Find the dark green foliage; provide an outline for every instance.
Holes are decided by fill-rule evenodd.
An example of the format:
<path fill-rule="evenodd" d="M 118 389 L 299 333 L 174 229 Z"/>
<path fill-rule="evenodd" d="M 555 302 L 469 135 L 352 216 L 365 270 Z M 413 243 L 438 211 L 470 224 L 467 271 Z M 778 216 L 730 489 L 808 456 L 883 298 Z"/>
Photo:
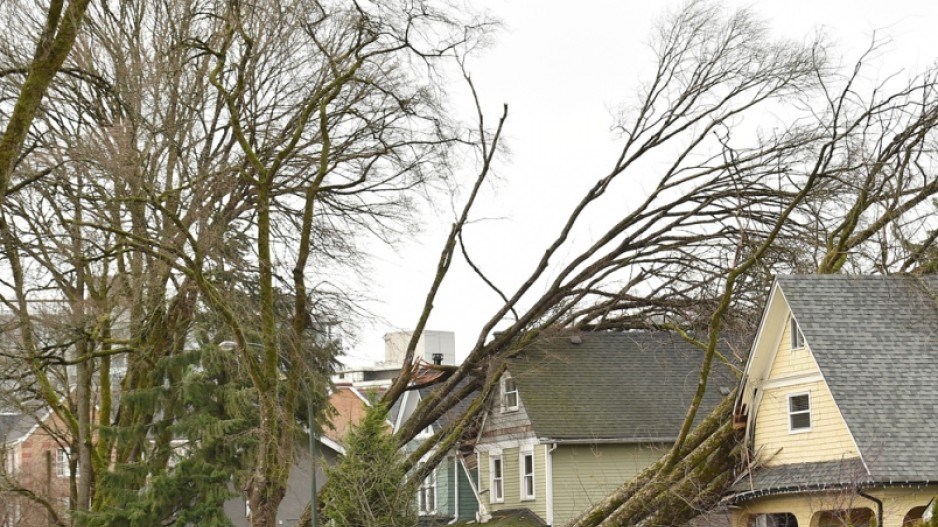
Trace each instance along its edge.
<path fill-rule="evenodd" d="M 370 408 L 361 423 L 348 434 L 346 445 L 347 453 L 336 466 L 328 470 L 329 484 L 322 497 L 325 524 L 335 527 L 412 527 L 417 525 L 415 489 L 405 483 L 404 459 L 389 431 L 386 421 L 387 406 L 377 405 Z"/>
<path fill-rule="evenodd" d="M 255 441 L 253 432 L 257 425 L 256 395 L 239 373 L 238 365 L 231 355 L 214 344 L 206 344 L 196 351 L 179 354 L 161 361 L 151 374 L 164 379 L 155 389 L 141 390 L 125 396 L 124 408 L 155 414 L 152 425 L 145 430 L 129 429 L 104 430 L 121 444 L 140 443 L 142 453 L 132 462 L 120 463 L 102 475 L 98 483 L 105 499 L 96 510 L 79 518 L 81 524 L 91 526 L 127 525 L 132 526 L 192 526 L 222 527 L 231 525 L 222 508 L 224 501 L 236 495 L 235 491 L 246 476 Z"/>

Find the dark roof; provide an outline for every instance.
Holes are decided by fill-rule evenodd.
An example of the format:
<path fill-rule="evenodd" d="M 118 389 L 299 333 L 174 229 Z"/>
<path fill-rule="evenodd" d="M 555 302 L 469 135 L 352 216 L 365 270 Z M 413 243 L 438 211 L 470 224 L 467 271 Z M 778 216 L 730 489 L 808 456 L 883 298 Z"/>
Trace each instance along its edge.
<path fill-rule="evenodd" d="M 460 400 L 432 425 L 435 432 L 436 431 L 446 426 L 459 419 L 467 410 L 479 393 L 476 389 L 466 397 Z M 433 391 L 440 388 L 439 386 L 433 386 L 418 390 L 420 395 L 421 400 L 428 396 Z M 467 378 L 462 380 L 454 387 L 453 392 L 459 391 L 468 383 L 472 380 Z"/>
<path fill-rule="evenodd" d="M 730 502 L 735 503 L 762 496 L 836 488 L 851 488 L 870 481 L 865 467 L 859 458 L 845 460 L 781 465 L 770 467 L 759 467 L 751 472 L 744 473 L 730 488 Z"/>
<path fill-rule="evenodd" d="M 518 386 L 521 401 L 538 437 L 557 440 L 616 440 L 626 442 L 666 442 L 675 440 L 697 386 L 699 371 L 703 355 L 701 350 L 678 336 L 662 331 L 642 331 L 621 333 L 601 332 L 540 338 L 520 355 L 509 362 L 508 369 Z M 733 388 L 738 381 L 730 368 L 715 359 L 706 395 L 697 417 L 698 422 L 723 398 L 719 390 Z"/>
<path fill-rule="evenodd" d="M 938 276 L 915 277 L 904 276 L 795 276 L 779 278 L 781 288 L 843 416 L 859 447 L 861 455 L 874 479 L 878 481 L 938 481 L 938 331 Z"/>
<path fill-rule="evenodd" d="M 11 442 L 19 440 L 31 430 L 36 423 L 35 419 L 26 415 L 14 413 L 4 413 L 0 415 L 0 443 Z"/>
<path fill-rule="evenodd" d="M 540 517 L 529 509 L 506 509 L 508 510 L 493 511 L 491 520 L 485 524 L 488 527 L 542 527 L 546 525 Z"/>

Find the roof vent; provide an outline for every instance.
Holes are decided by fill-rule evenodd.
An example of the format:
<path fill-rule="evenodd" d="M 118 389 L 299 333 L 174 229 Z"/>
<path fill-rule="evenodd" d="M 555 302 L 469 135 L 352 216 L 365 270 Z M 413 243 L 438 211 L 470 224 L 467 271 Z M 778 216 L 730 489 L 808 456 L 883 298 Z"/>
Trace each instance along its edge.
<path fill-rule="evenodd" d="M 580 335 L 574 335 L 570 336 L 569 340 L 571 344 L 578 345 L 582 343 L 582 339 Z"/>
<path fill-rule="evenodd" d="M 720 392 L 723 396 L 727 396 L 731 393 L 731 389 L 729 387 L 723 386 L 724 387 L 720 387 Z"/>

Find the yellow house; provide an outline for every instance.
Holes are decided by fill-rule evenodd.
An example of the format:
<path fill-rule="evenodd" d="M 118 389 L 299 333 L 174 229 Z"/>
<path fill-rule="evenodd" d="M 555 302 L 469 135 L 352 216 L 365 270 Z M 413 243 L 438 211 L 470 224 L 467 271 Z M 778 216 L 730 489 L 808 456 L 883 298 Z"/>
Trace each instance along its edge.
<path fill-rule="evenodd" d="M 813 527 L 873 525 L 897 527 L 914 524 L 938 490 L 938 276 L 791 276 L 778 278 L 773 284 L 745 371 L 733 421 L 743 431 L 747 468 L 735 483 L 726 501 L 734 508 L 733 519 L 735 527 Z"/>

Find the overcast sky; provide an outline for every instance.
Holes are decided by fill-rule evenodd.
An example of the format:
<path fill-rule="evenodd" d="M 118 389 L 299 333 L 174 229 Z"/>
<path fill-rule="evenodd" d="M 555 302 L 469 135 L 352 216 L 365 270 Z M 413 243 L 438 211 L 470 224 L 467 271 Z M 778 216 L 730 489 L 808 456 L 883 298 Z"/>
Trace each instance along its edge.
<path fill-rule="evenodd" d="M 576 2 L 513 0 L 484 0 L 475 3 L 503 21 L 505 27 L 494 35 L 492 46 L 473 59 L 469 66 L 491 120 L 495 120 L 503 102 L 510 106 L 506 132 L 511 154 L 502 158 L 497 167 L 498 179 L 486 189 L 475 218 L 482 220 L 469 227 L 464 236 L 478 263 L 502 287 L 511 291 L 534 265 L 572 207 L 595 180 L 608 172 L 617 152 L 617 140 L 610 130 L 611 113 L 632 97 L 653 59 L 646 45 L 652 24 L 665 10 L 680 5 L 681 1 L 583 0 Z M 833 53 L 849 63 L 867 48 L 874 34 L 891 39 L 871 74 L 885 76 L 899 71 L 906 77 L 933 63 L 938 54 L 938 1 L 765 0 L 752 2 L 729 2 L 728 6 L 748 6 L 768 21 L 776 35 L 800 40 L 822 30 L 834 46 Z M 415 326 L 451 216 L 447 201 L 440 201 L 437 211 L 427 211 L 423 232 L 414 240 L 400 244 L 394 251 L 378 247 L 374 251 L 370 310 L 384 321 L 361 328 L 359 341 L 347 346 L 347 363 L 366 364 L 383 358 L 383 334 Z M 457 358 L 464 357 L 483 324 L 500 303 L 460 261 L 453 268 L 439 295 L 428 329 L 456 331 Z M 457 89 L 452 93 L 452 104 L 469 109 L 468 95 Z"/>

